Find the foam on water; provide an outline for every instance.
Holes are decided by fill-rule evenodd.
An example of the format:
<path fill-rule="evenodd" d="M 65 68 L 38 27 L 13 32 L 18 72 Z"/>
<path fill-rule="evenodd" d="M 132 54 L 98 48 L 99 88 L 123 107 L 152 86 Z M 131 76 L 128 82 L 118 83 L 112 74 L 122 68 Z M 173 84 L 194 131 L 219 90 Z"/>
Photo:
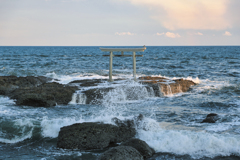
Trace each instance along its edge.
<path fill-rule="evenodd" d="M 100 75 L 95 73 L 82 74 L 78 73 L 80 74 L 64 75 L 57 75 L 56 73 L 52 72 L 53 73 L 49 73 L 44 76 L 52 78 L 55 79 L 57 79 L 56 83 L 57 82 L 63 84 L 67 84 L 72 81 L 79 80 L 85 80 L 90 79 L 88 80 L 97 79 L 109 79 L 109 77 L 104 75 Z M 131 75 L 119 74 L 117 75 L 113 75 L 112 78 L 115 79 L 123 79 L 123 78 L 125 79 L 132 78 Z M 54 79 L 53 81 L 55 81 Z"/>
<path fill-rule="evenodd" d="M 228 123 L 226 124 L 218 124 L 210 125 L 205 128 L 205 130 L 210 131 L 216 132 L 220 132 L 225 131 L 233 127 L 232 126 L 232 125 Z"/>
<path fill-rule="evenodd" d="M 69 117 L 63 118 L 59 118 L 49 119 L 46 117 L 45 116 L 41 122 L 42 133 L 41 133 L 43 137 L 48 137 L 55 138 L 57 137 L 61 127 L 62 127 L 74 124 L 75 123 L 80 123 L 84 122 L 81 118 L 80 116 L 79 119 L 74 118 L 76 117 L 70 118 Z"/>
<path fill-rule="evenodd" d="M 6 97 L 0 96 L 0 105 L 11 105 L 15 104 L 14 100 L 13 100 L 8 97 Z"/>
<path fill-rule="evenodd" d="M 143 128 L 139 128 L 137 136 L 141 139 L 145 141 L 153 148 L 158 152 L 167 152 L 176 154 L 181 155 L 189 155 L 193 158 L 197 158 L 210 157 L 212 158 L 218 156 L 229 156 L 232 154 L 239 155 L 240 149 L 240 135 L 220 134 L 216 134 L 204 132 L 204 131 L 200 132 L 196 132 L 188 130 L 167 130 L 160 127 L 159 124 L 152 119 L 145 119 L 144 126 Z"/>
<path fill-rule="evenodd" d="M 87 98 L 85 94 L 79 93 L 74 93 L 72 97 L 72 100 L 68 103 L 71 104 L 86 104 L 86 102 Z"/>

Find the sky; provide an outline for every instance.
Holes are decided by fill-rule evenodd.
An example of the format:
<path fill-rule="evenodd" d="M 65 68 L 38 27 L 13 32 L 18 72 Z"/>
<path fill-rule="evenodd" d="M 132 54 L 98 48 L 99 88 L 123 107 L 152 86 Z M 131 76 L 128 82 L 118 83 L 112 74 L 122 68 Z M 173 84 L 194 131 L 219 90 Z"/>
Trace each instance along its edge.
<path fill-rule="evenodd" d="M 228 45 L 240 45 L 240 0 L 0 0 L 0 46 L 144 46 L 195 46 Z"/>

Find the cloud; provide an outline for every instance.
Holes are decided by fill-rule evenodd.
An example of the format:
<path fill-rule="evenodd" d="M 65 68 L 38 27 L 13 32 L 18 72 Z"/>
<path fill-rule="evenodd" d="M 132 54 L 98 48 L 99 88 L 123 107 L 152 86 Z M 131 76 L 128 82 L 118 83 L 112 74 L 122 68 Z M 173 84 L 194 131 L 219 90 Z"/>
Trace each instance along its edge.
<path fill-rule="evenodd" d="M 197 35 L 202 36 L 203 34 L 199 32 L 195 33 L 195 35 Z"/>
<path fill-rule="evenodd" d="M 231 36 L 233 35 L 229 32 L 227 31 L 222 35 L 227 36 Z"/>
<path fill-rule="evenodd" d="M 164 27 L 170 30 L 184 29 L 205 30 L 221 30 L 233 27 L 232 26 L 225 15 L 226 15 L 227 7 L 230 0 L 167 0 L 169 1 L 163 0 L 126 0 L 131 2 L 133 5 L 148 8 L 151 14 L 151 18 L 156 20 L 160 22 Z"/>
<path fill-rule="evenodd" d="M 131 36 L 136 34 L 129 32 L 116 32 L 115 35 L 123 36 L 127 35 Z"/>
<path fill-rule="evenodd" d="M 167 33 L 162 32 L 164 33 L 158 33 L 155 35 L 160 36 L 165 35 L 166 37 L 173 38 L 180 38 L 181 36 L 177 33 L 165 32 Z"/>
<path fill-rule="evenodd" d="M 180 38 L 181 37 L 177 32 L 177 34 L 169 32 L 168 31 L 165 35 L 166 37 L 173 38 Z"/>
<path fill-rule="evenodd" d="M 161 36 L 165 34 L 164 32 L 162 33 L 158 33 L 155 35 L 160 36 Z"/>
<path fill-rule="evenodd" d="M 191 35 L 203 36 L 203 33 L 199 32 L 188 32 L 188 35 L 190 35 L 193 36 Z"/>

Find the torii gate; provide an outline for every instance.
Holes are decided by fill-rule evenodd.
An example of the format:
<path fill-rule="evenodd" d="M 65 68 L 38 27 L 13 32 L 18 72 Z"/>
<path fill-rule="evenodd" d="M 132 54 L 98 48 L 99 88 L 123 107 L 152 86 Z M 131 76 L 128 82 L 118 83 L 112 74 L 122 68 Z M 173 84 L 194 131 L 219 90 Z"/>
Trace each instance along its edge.
<path fill-rule="evenodd" d="M 104 56 L 108 56 L 110 57 L 109 62 L 109 81 L 111 82 L 113 81 L 112 76 L 112 66 L 113 56 L 120 57 L 133 57 L 133 75 L 135 82 L 136 80 L 136 57 L 143 57 L 143 55 L 136 55 L 136 52 L 143 52 L 147 49 L 146 48 L 144 45 L 142 48 L 100 48 L 100 50 L 106 52 L 110 52 L 110 54 L 108 55 L 102 55 Z M 113 55 L 113 52 L 121 52 L 121 55 Z M 132 52 L 132 55 L 124 55 L 124 52 Z"/>

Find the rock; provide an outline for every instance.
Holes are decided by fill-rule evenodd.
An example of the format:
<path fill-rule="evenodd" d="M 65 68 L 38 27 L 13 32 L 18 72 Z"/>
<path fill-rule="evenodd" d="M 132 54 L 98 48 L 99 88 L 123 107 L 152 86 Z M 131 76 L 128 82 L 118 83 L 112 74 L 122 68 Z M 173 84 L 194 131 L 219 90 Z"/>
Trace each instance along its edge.
<path fill-rule="evenodd" d="M 181 79 L 174 80 L 170 80 L 162 77 L 155 77 L 148 76 L 144 77 L 140 77 L 141 83 L 148 85 L 150 84 L 150 86 L 154 89 L 155 95 L 156 96 L 167 95 L 179 93 L 183 92 L 187 92 L 190 88 L 191 86 L 196 85 L 193 81 Z M 160 91 L 161 93 L 158 92 Z"/>
<path fill-rule="evenodd" d="M 127 127 L 131 128 L 132 127 L 133 129 L 134 125 L 134 121 L 132 120 L 121 120 L 115 117 L 111 119 L 118 127 Z"/>
<path fill-rule="evenodd" d="M 143 156 L 134 148 L 129 146 L 117 146 L 119 147 L 115 147 L 108 150 L 102 154 L 98 157 L 98 160 L 143 160 Z"/>
<path fill-rule="evenodd" d="M 99 123 L 87 122 L 85 123 L 80 123 L 74 124 L 70 126 L 62 127 L 59 133 L 58 138 L 57 147 L 67 149 L 81 149 L 85 150 L 94 149 L 102 149 L 114 144 L 123 142 L 135 136 L 136 132 L 134 128 L 131 128 L 124 126 L 119 127 L 114 125 Z"/>
<path fill-rule="evenodd" d="M 128 120 L 121 120 L 115 117 L 111 119 L 113 123 L 114 122 L 117 126 L 122 127 L 128 127 L 132 128 L 136 127 L 138 128 L 142 121 L 144 117 L 142 114 L 138 114 L 140 115 L 133 117 L 133 118 L 132 120 L 126 119 Z"/>
<path fill-rule="evenodd" d="M 214 113 L 211 113 L 207 115 L 207 117 L 200 123 L 215 123 L 219 118 L 219 116 L 218 115 Z"/>
<path fill-rule="evenodd" d="M 0 95 L 4 95 L 8 96 L 11 92 L 18 88 L 27 87 L 35 87 L 47 82 L 51 80 L 50 78 L 45 77 L 41 76 L 37 77 L 30 76 L 26 77 L 6 76 L 0 76 Z"/>
<path fill-rule="evenodd" d="M 40 85 L 36 87 L 26 87 L 18 88 L 13 91 L 10 96 L 11 99 L 15 99 L 17 105 L 22 105 L 38 107 L 49 107 L 57 105 L 67 105 L 72 99 L 73 92 L 74 93 L 78 88 L 76 87 L 64 85 L 54 82 L 52 83 L 45 83 Z"/>
<path fill-rule="evenodd" d="M 104 79 L 86 79 L 84 80 L 76 80 L 69 83 L 70 84 L 80 84 L 80 86 L 85 87 L 94 86 L 98 86 L 99 83 L 102 83 L 108 81 Z"/>
<path fill-rule="evenodd" d="M 114 88 L 109 87 L 111 88 L 106 88 L 90 89 L 82 92 L 86 95 L 87 98 L 86 103 L 87 104 L 101 104 L 101 99 L 103 99 L 104 95 L 105 95 L 110 91 L 114 89 Z"/>
<path fill-rule="evenodd" d="M 145 159 L 150 157 L 154 155 L 153 154 L 156 152 L 151 148 L 150 148 L 148 144 L 144 141 L 143 141 L 139 139 L 133 138 L 127 141 L 122 143 L 121 146 L 130 146 L 134 148 L 139 151 L 139 152 L 144 158 Z"/>

